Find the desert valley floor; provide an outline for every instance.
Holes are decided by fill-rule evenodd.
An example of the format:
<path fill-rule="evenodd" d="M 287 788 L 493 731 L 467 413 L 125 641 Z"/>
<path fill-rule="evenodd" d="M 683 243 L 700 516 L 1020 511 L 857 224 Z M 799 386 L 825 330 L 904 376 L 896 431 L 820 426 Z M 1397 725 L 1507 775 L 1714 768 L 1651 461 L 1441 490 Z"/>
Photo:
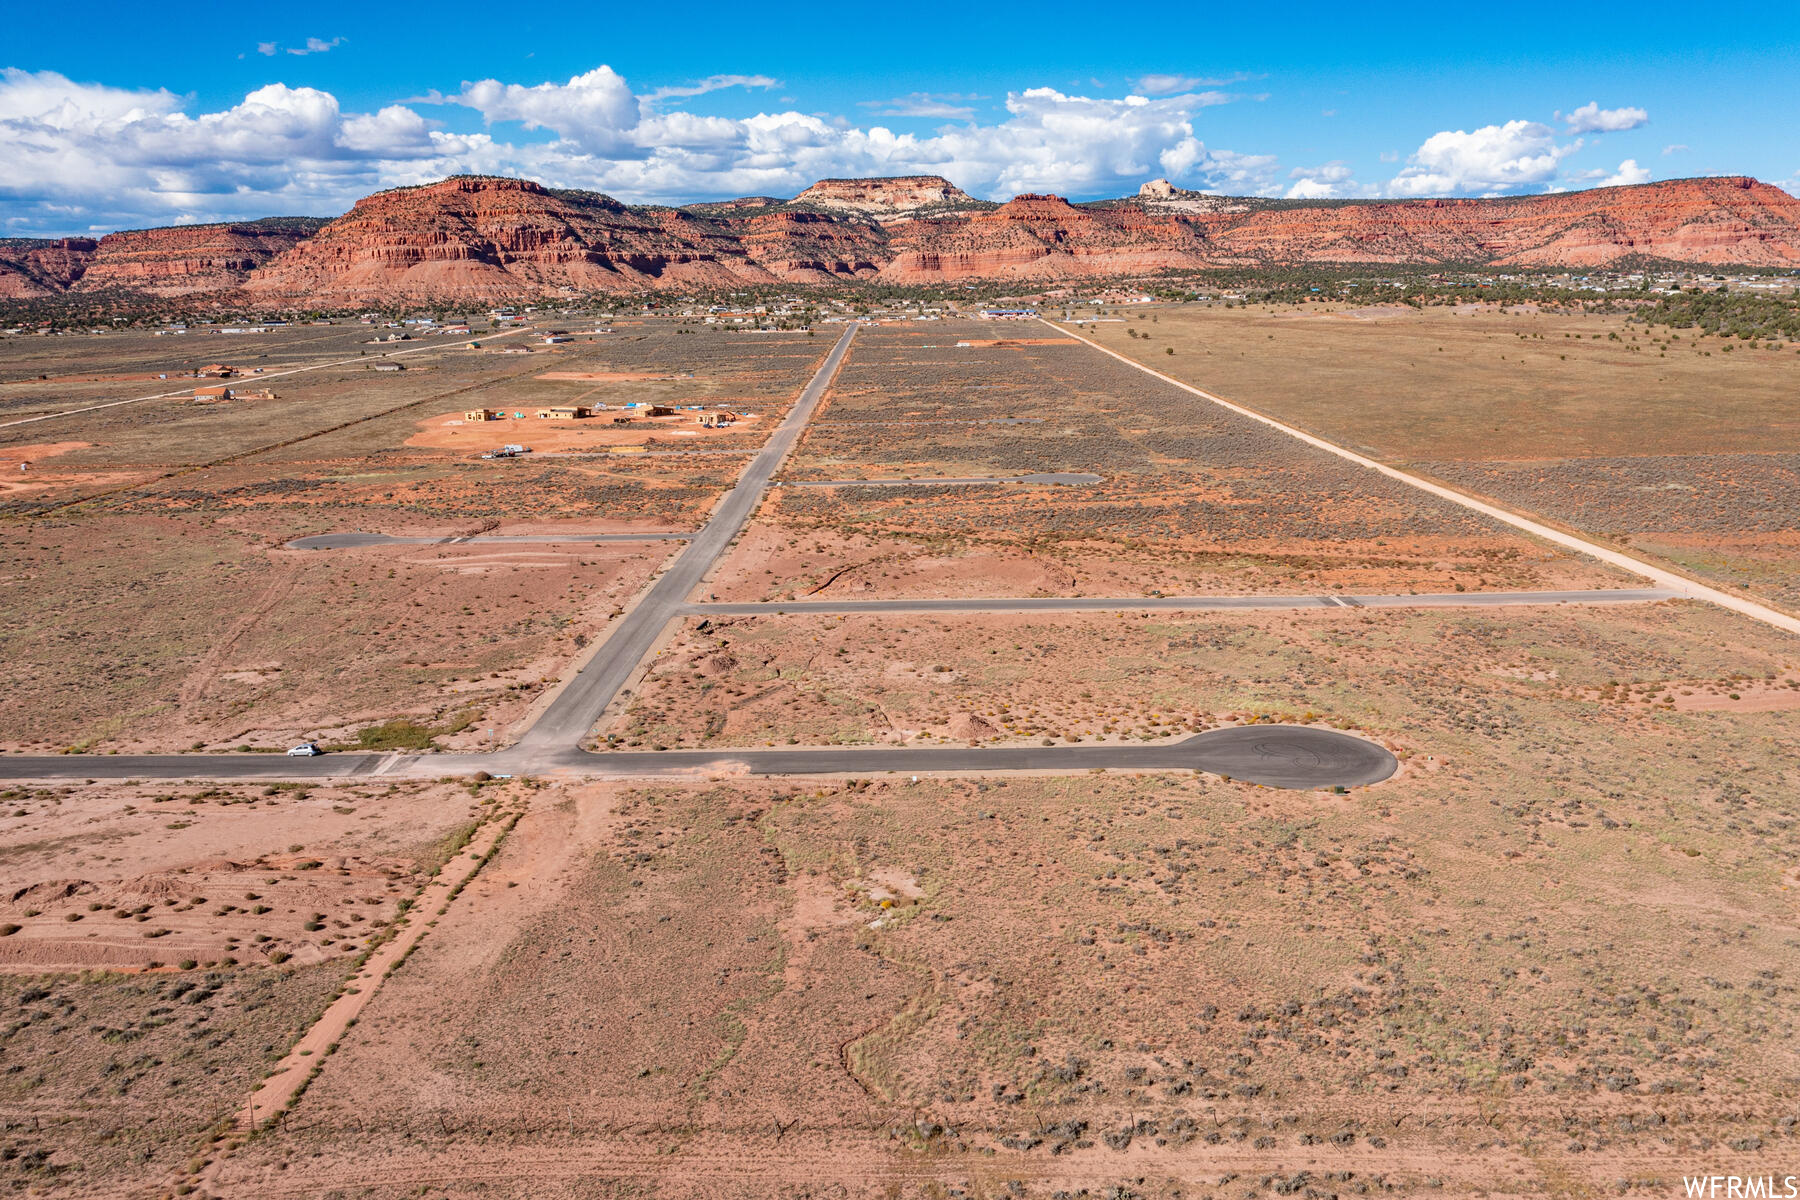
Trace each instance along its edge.
<path fill-rule="evenodd" d="M 1101 321 L 888 321 L 740 335 L 656 315 L 449 337 L 371 348 L 366 325 L 291 326 L 252 336 L 6 338 L 0 353 L 0 1190 L 70 1197 L 1110 1197 L 1674 1195 L 1684 1172 L 1791 1173 L 1800 1141 L 1800 923 L 1800 550 L 1793 426 L 1800 356 L 1766 348 L 1716 356 L 1607 316 L 1496 309 L 1163 305 Z M 195 398 L 194 370 L 223 361 L 256 399 Z"/>

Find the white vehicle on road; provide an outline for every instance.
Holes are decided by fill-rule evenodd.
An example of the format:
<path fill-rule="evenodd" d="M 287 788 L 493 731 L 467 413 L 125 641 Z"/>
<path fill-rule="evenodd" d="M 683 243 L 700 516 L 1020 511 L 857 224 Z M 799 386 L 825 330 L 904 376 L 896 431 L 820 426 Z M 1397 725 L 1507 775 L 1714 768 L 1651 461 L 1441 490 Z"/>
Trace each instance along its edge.
<path fill-rule="evenodd" d="M 286 752 L 288 756 L 294 756 L 309 757 L 322 755 L 324 751 L 314 742 L 305 742 L 291 748 Z"/>

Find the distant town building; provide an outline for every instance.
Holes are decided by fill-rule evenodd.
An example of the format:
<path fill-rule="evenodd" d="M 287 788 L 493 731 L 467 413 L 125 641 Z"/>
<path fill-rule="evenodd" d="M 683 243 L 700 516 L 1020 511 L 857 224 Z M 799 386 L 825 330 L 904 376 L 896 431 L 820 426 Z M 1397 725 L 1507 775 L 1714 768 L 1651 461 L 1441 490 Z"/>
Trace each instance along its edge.
<path fill-rule="evenodd" d="M 193 395 L 194 400 L 203 403 L 211 403 L 252 400 L 272 400 L 277 398 L 275 393 L 267 389 L 246 389 L 223 385 L 195 388 Z"/>

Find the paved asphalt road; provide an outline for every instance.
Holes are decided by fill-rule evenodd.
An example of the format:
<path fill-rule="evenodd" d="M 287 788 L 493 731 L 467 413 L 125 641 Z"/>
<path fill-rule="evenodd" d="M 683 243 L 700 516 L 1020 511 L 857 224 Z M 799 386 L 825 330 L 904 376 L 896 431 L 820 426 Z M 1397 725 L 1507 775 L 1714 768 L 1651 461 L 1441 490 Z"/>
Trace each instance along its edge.
<path fill-rule="evenodd" d="M 1400 595 L 1307 595 L 1064 598 L 1048 597 L 977 599 L 802 600 L 781 602 L 694 603 L 683 607 L 690 615 L 817 614 L 876 612 L 918 613 L 941 612 L 1017 613 L 1051 611 L 1190 611 L 1348 608 L 1488 607 L 1525 605 L 1645 603 L 1675 598 L 1680 594 L 1668 589 L 1604 589 L 1583 591 L 1495 592 Z"/>
<path fill-rule="evenodd" d="M 918 486 L 977 486 L 1013 483 L 1056 485 L 1083 485 L 1101 482 L 1102 476 L 1088 473 L 1043 472 L 999 477 L 939 477 L 786 481 L 781 486 L 798 487 L 846 487 L 850 486 L 893 487 Z"/>
<path fill-rule="evenodd" d="M 736 486 L 722 499 L 711 517 L 590 659 L 568 682 L 509 754 L 530 760 L 546 750 L 577 746 L 650 650 L 667 623 L 680 614 L 687 596 L 717 561 L 753 513 L 772 477 L 785 459 L 826 390 L 848 350 L 857 327 L 853 322 L 844 332 L 780 426 L 744 470 Z"/>
<path fill-rule="evenodd" d="M 297 757 L 275 754 L 68 755 L 25 756 L 0 754 L 0 780 L 81 780 L 179 779 L 213 780 L 324 779 L 367 776 L 390 755 L 371 753 L 358 753 Z M 424 763 L 431 760 L 427 756 L 409 757 L 411 762 Z"/>
<path fill-rule="evenodd" d="M 542 544 L 636 542 L 689 539 L 694 535 L 684 532 L 658 533 L 523 535 L 476 535 L 464 537 L 398 537 L 374 533 L 342 532 L 304 537 L 286 543 L 286 548 L 312 550 L 355 548 L 383 545 L 429 545 L 515 543 L 538 543 Z"/>
<path fill-rule="evenodd" d="M 1252 725 L 1213 730 L 1178 741 L 1143 744 L 982 747 L 857 747 L 793 749 L 738 749 L 592 753 L 566 747 L 532 754 L 532 773 L 611 777 L 655 777 L 714 773 L 867 775 L 884 773 L 923 774 L 938 772 L 1027 771 L 1077 772 L 1091 769 L 1198 770 L 1272 787 L 1296 789 L 1366 786 L 1389 778 L 1399 766 L 1393 755 L 1375 743 L 1337 731 L 1306 726 Z M 141 756 L 85 755 L 27 756 L 0 755 L 0 780 L 88 779 L 314 779 L 369 776 L 391 755 L 341 754 L 307 758 L 242 754 Z M 392 777 L 428 778 L 525 771 L 518 748 L 491 755 L 469 754 L 402 756 Z"/>
<path fill-rule="evenodd" d="M 584 753 L 567 768 L 590 774 L 675 775 L 740 769 L 759 775 L 1031 771 L 1077 772 L 1097 768 L 1199 770 L 1267 786 L 1294 789 L 1366 786 L 1389 778 L 1399 767 L 1394 755 L 1375 743 L 1333 730 L 1304 726 L 1260 725 L 1219 728 L 1172 743 L 987 747 L 885 747 Z"/>

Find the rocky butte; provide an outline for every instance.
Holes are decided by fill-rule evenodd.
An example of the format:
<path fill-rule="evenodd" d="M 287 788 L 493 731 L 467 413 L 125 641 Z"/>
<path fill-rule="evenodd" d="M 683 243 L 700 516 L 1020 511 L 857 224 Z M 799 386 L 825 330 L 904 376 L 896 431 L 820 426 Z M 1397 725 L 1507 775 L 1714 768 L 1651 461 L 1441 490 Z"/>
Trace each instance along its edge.
<path fill-rule="evenodd" d="M 817 182 L 794 198 L 794 205 L 810 205 L 827 210 L 860 214 L 885 222 L 907 219 L 922 212 L 982 205 L 971 196 L 940 176 L 905 176 L 862 179 L 827 179 Z"/>
<path fill-rule="evenodd" d="M 1578 268 L 1645 260 L 1777 268 L 1800 266 L 1800 201 L 1772 186 L 1741 177 L 1703 178 L 1526 197 L 1392 201 L 1308 201 L 1212 196 L 1152 180 L 1134 196 L 1078 205 L 1050 195 L 1022 195 L 999 205 L 976 200 L 939 176 L 820 181 L 790 201 L 764 197 L 674 207 L 628 206 L 600 193 L 554 189 L 516 178 L 462 177 L 369 195 L 337 219 L 275 218 L 257 222 L 145 230 L 88 239 L 0 241 L 0 299 L 109 291 L 222 298 L 271 306 L 494 299 L 848 279 L 914 283 L 979 279 L 1052 281 L 1210 267 L 1357 263 Z"/>

